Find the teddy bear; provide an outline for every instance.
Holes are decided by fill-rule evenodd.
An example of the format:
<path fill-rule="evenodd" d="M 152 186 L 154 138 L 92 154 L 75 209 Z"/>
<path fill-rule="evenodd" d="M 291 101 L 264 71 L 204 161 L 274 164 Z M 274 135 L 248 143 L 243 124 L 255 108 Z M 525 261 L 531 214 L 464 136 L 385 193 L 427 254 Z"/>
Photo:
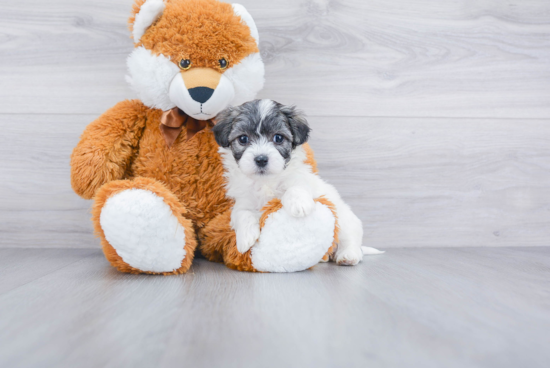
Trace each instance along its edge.
<path fill-rule="evenodd" d="M 92 221 L 107 260 L 119 271 L 130 273 L 163 274 L 181 274 L 190 270 L 196 252 L 212 262 L 220 262 L 235 270 L 255 272 L 289 272 L 307 270 L 334 252 L 338 234 L 338 227 L 333 204 L 319 197 L 314 212 L 299 221 L 287 214 L 278 200 L 271 201 L 263 210 L 260 240 L 248 251 L 242 254 L 237 250 L 234 232 L 230 225 L 232 202 L 226 197 L 223 168 L 212 130 L 216 115 L 225 108 L 253 99 L 264 85 L 264 66 L 259 51 L 259 34 L 253 19 L 243 6 L 210 0 L 136 0 L 129 23 L 135 47 L 127 60 L 127 81 L 140 99 L 121 101 L 87 126 L 71 156 L 71 184 L 76 193 L 86 199 L 93 199 Z M 342 264 L 356 264 L 362 255 L 336 254 L 336 260 Z M 316 171 L 316 163 L 311 148 L 306 146 L 307 162 Z"/>

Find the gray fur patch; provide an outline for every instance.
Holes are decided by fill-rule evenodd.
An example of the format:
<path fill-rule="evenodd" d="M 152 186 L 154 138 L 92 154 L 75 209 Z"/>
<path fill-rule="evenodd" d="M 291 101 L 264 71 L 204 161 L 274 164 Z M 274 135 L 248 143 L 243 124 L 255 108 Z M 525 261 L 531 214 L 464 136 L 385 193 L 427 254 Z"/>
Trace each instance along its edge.
<path fill-rule="evenodd" d="M 303 115 L 293 107 L 288 107 L 271 100 L 255 100 L 236 107 L 232 107 L 219 114 L 214 129 L 217 143 L 224 147 L 230 147 L 235 158 L 238 162 L 248 147 L 263 140 L 271 142 L 287 163 L 290 159 L 292 150 L 307 141 L 310 129 Z M 283 141 L 279 143 L 274 141 L 276 135 L 283 136 Z M 245 135 L 249 141 L 245 144 L 239 139 Z"/>

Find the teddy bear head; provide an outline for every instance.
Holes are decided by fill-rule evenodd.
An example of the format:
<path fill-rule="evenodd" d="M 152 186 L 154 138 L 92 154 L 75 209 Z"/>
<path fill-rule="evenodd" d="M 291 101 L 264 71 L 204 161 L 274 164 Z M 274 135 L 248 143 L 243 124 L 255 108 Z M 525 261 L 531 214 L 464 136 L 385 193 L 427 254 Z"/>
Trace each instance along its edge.
<path fill-rule="evenodd" d="M 232 5 L 213 0 L 137 0 L 134 6 L 133 14 L 129 21 L 135 48 L 127 60 L 128 72 L 127 81 L 146 106 L 166 111 L 177 107 L 196 120 L 207 120 L 212 118 L 228 106 L 238 105 L 255 98 L 257 92 L 263 88 L 264 80 L 264 66 L 258 49 L 259 39 L 258 31 L 252 18 L 243 6 L 236 4 Z"/>

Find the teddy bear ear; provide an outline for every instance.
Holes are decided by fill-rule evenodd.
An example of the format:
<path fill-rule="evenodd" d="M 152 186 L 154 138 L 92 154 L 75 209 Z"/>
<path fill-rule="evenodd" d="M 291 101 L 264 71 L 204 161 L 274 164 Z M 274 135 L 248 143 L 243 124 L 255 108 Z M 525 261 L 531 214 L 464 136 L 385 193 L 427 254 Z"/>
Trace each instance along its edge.
<path fill-rule="evenodd" d="M 134 43 L 138 43 L 147 30 L 156 20 L 162 16 L 165 8 L 165 4 L 163 0 L 137 0 L 134 6 L 134 16 L 130 18 L 129 22 L 131 26 Z"/>
<path fill-rule="evenodd" d="M 257 45 L 259 46 L 259 33 L 256 25 L 251 15 L 250 14 L 243 5 L 237 4 L 232 4 L 233 9 L 235 14 L 238 16 L 240 16 L 242 20 L 246 23 L 250 30 L 251 34 L 251 35 L 255 40 Z"/>

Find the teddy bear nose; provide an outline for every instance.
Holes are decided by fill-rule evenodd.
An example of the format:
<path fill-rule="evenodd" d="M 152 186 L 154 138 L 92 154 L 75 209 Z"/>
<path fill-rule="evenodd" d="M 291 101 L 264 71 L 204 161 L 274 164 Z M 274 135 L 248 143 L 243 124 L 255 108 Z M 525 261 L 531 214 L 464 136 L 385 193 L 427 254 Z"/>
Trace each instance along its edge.
<path fill-rule="evenodd" d="M 214 89 L 206 87 L 196 87 L 188 90 L 190 94 L 190 95 L 193 99 L 194 100 L 200 103 L 204 103 L 210 99 L 214 92 Z"/>
<path fill-rule="evenodd" d="M 268 157 L 264 155 L 260 155 L 260 156 L 255 157 L 254 161 L 255 161 L 258 167 L 262 168 L 266 166 L 268 162 Z"/>

